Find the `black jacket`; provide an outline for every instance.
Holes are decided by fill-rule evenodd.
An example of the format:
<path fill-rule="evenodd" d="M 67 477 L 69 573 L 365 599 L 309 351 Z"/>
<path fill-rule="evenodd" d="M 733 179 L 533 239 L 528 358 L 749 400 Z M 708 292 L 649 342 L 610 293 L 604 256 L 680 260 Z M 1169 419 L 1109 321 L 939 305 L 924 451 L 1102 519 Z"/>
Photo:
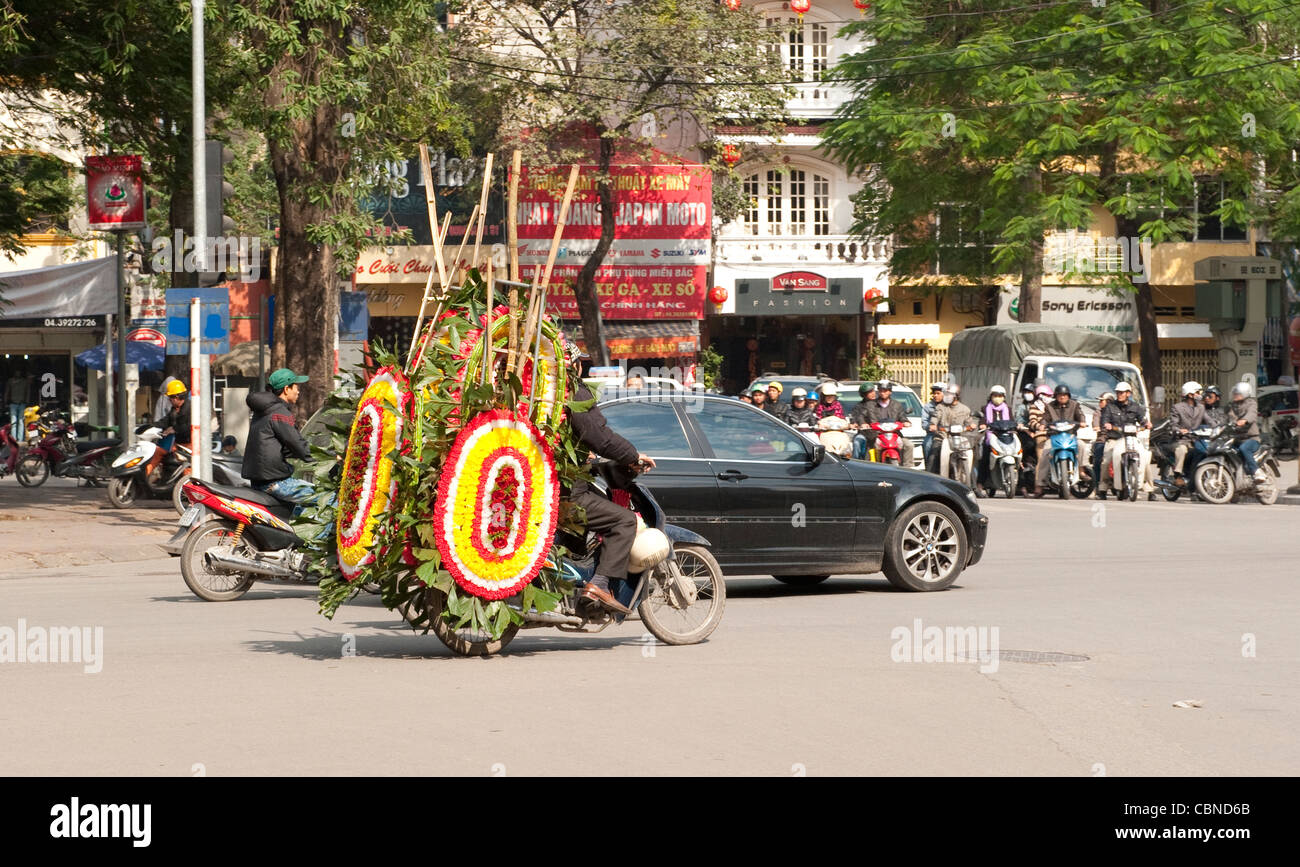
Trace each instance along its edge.
<path fill-rule="evenodd" d="M 1143 406 L 1130 399 L 1127 403 L 1123 404 L 1116 400 L 1108 402 L 1102 413 L 1103 430 L 1109 438 L 1115 439 L 1124 436 L 1122 429 L 1125 424 L 1136 424 L 1141 428 L 1145 421 L 1146 411 Z M 1104 424 L 1112 424 L 1112 429 L 1106 432 L 1104 428 Z"/>
<path fill-rule="evenodd" d="M 309 455 L 308 444 L 296 428 L 293 411 L 281 398 L 269 391 L 248 394 L 246 401 L 252 415 L 240 474 L 253 483 L 263 483 L 281 480 L 291 476 L 294 470 L 286 458 L 308 459 Z"/>
<path fill-rule="evenodd" d="M 569 423 L 582 444 L 592 453 L 621 465 L 635 464 L 639 457 L 639 451 L 631 442 L 609 428 L 605 416 L 597 407 L 593 406 L 588 411 L 570 413 Z M 585 384 L 579 383 L 574 391 L 573 400 L 579 402 L 591 400 L 594 396 Z M 573 486 L 572 493 L 577 494 L 587 490 L 588 484 L 580 479 Z"/>
<path fill-rule="evenodd" d="M 175 444 L 189 447 L 191 443 L 191 401 L 188 397 L 179 409 L 173 407 L 160 419 L 156 420 L 155 424 L 161 426 L 163 430 L 170 428 L 174 429 L 175 435 Z"/>

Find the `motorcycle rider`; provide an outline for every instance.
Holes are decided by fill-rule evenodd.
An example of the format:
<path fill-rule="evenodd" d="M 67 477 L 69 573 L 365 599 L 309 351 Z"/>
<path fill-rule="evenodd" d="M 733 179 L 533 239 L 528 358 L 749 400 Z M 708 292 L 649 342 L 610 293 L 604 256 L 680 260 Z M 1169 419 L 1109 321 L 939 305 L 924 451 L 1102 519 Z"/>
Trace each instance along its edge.
<path fill-rule="evenodd" d="M 293 469 L 288 457 L 306 460 L 310 457 L 308 444 L 297 428 L 293 408 L 298 399 L 300 384 L 309 380 L 287 368 L 280 368 L 271 373 L 267 381 L 270 390 L 250 393 L 246 399 L 251 417 L 240 474 L 248 480 L 254 489 L 268 493 L 284 502 L 298 504 L 295 514 L 301 511 L 301 504 L 307 502 L 314 493 L 314 485 L 303 480 L 292 478 Z"/>
<path fill-rule="evenodd" d="M 1199 401 L 1202 391 L 1201 385 L 1195 381 L 1186 381 L 1181 388 L 1182 400 L 1172 406 L 1169 415 L 1171 428 L 1175 438 L 1173 471 L 1175 476 L 1174 483 L 1180 487 L 1186 486 L 1184 470 L 1187 454 L 1192 445 L 1190 432 L 1206 424 L 1206 415 L 1205 408 Z"/>
<path fill-rule="evenodd" d="M 762 408 L 767 412 L 766 403 L 766 391 L 762 388 L 757 386 L 751 390 L 752 403 L 757 407 Z"/>
<path fill-rule="evenodd" d="M 883 378 L 876 386 L 877 399 L 867 402 L 867 424 L 895 422 L 905 426 L 908 422 L 907 411 L 902 401 L 892 401 L 892 381 Z M 900 456 L 901 466 L 912 467 L 914 458 L 912 442 L 901 434 L 901 427 L 899 431 L 900 443 Z M 875 433 L 868 428 L 868 432 Z M 874 445 L 874 441 L 867 446 Z"/>
<path fill-rule="evenodd" d="M 1205 412 L 1207 425 L 1214 427 L 1221 427 L 1227 425 L 1228 421 L 1227 410 L 1221 405 L 1220 392 L 1217 386 L 1211 386 L 1204 390 L 1203 407 Z"/>
<path fill-rule="evenodd" d="M 1139 429 L 1150 429 L 1150 424 L 1144 407 L 1131 399 L 1132 387 L 1126 382 L 1118 382 L 1115 388 L 1116 399 L 1108 404 L 1102 418 L 1103 428 L 1108 437 L 1103 456 L 1103 463 L 1110 465 L 1114 480 L 1119 480 L 1122 475 L 1120 464 L 1125 446 L 1123 427 L 1127 424 L 1136 424 Z M 1104 472 L 1098 480 L 1098 498 L 1104 500 L 1112 479 Z M 1142 467 L 1141 479 L 1145 480 L 1147 460 L 1145 455 L 1140 462 Z M 1133 482 L 1142 485 L 1142 480 Z"/>
<path fill-rule="evenodd" d="M 931 420 L 934 412 L 942 403 L 942 399 L 945 383 L 941 382 L 934 382 L 931 386 L 931 393 L 930 400 L 922 407 L 921 425 L 924 435 L 922 444 L 923 452 L 923 459 L 926 471 L 934 473 L 938 471 L 934 466 L 938 454 L 933 447 L 934 435 L 931 431 Z"/>
<path fill-rule="evenodd" d="M 1010 421 L 1011 417 L 1010 407 L 1005 403 L 1006 389 L 1000 385 L 995 385 L 990 389 L 990 393 L 982 412 L 986 427 L 996 420 Z M 988 487 L 990 481 L 988 459 L 993 447 L 994 432 L 990 429 L 981 441 L 981 452 L 977 458 L 978 466 L 978 480 L 977 493 L 982 494 L 982 490 Z"/>
<path fill-rule="evenodd" d="M 153 422 L 155 426 L 162 428 L 162 437 L 172 437 L 169 447 L 165 450 L 160 446 L 151 459 L 146 472 L 146 476 L 151 476 L 158 465 L 164 462 L 173 467 L 176 462 L 174 451 L 177 446 L 189 447 L 191 442 L 191 404 L 188 391 L 182 381 L 175 379 L 168 384 L 165 394 L 171 409 Z"/>
<path fill-rule="evenodd" d="M 1240 439 L 1237 445 L 1247 472 L 1251 474 L 1257 483 L 1268 483 L 1271 479 L 1267 472 L 1259 466 L 1255 459 L 1255 455 L 1261 447 L 1257 403 L 1252 394 L 1251 385 L 1247 382 L 1239 382 L 1232 388 L 1232 402 L 1227 411 L 1228 419 Z"/>
<path fill-rule="evenodd" d="M 811 428 L 815 428 L 817 420 L 816 414 L 811 404 L 807 399 L 807 391 L 801 387 L 797 387 L 792 390 L 790 407 L 785 418 L 786 423 L 796 428 L 805 425 Z"/>
<path fill-rule="evenodd" d="M 1043 498 L 1048 469 L 1046 455 L 1048 442 L 1045 424 L 1047 405 L 1053 396 L 1052 389 L 1045 384 L 1035 387 L 1033 401 L 1026 405 L 1027 430 L 1033 436 L 1033 448 L 1035 456 L 1035 489 L 1028 495 L 1033 498 Z"/>
<path fill-rule="evenodd" d="M 959 400 L 960 389 L 957 384 L 951 383 L 945 388 L 940 406 L 936 410 L 932 418 L 931 430 L 940 441 L 938 464 L 939 474 L 947 479 L 952 446 L 950 441 L 951 435 L 949 427 L 961 424 L 966 431 L 976 430 L 975 416 L 969 408 Z"/>
<path fill-rule="evenodd" d="M 814 409 L 818 419 L 831 415 L 845 419 L 845 415 L 842 403 L 838 399 L 838 384 L 829 381 L 822 384 L 821 389 L 821 398 Z"/>
<path fill-rule="evenodd" d="M 778 381 L 772 381 L 767 385 L 766 400 L 764 408 L 768 413 L 779 419 L 784 419 L 788 411 L 788 407 L 780 401 L 780 397 L 783 392 L 783 385 Z"/>
<path fill-rule="evenodd" d="M 612 579 L 627 579 L 627 563 L 637 531 L 636 515 L 631 510 L 619 506 L 590 488 L 585 480 L 577 479 L 564 498 L 585 510 L 587 529 L 603 536 L 604 540 L 598 552 L 595 573 L 583 590 L 582 597 L 619 613 L 630 614 L 630 609 L 618 602 L 609 588 Z M 609 428 L 605 416 L 593 403 L 588 410 L 570 413 L 568 421 L 582 445 L 592 454 L 625 466 L 638 466 L 648 470 L 656 465 L 653 459 L 639 452 L 633 444 Z M 594 400 L 594 396 L 581 379 L 582 361 L 587 357 L 584 350 L 571 342 L 566 344 L 565 351 L 576 384 L 573 396 L 575 404 Z M 755 388 L 754 395 L 757 404 L 762 390 Z"/>
<path fill-rule="evenodd" d="M 875 440 L 874 432 L 869 427 L 869 411 L 870 403 L 876 399 L 876 387 L 874 383 L 867 382 L 859 385 L 860 400 L 850 413 L 849 419 L 851 426 L 856 432 L 853 438 L 853 457 L 859 459 L 865 459 Z"/>
<path fill-rule="evenodd" d="M 1044 422 L 1048 426 L 1055 422 L 1066 421 L 1082 426 L 1086 424 L 1086 418 L 1078 401 L 1072 398 L 1070 389 L 1064 383 L 1055 387 L 1053 394 L 1053 400 L 1046 405 Z M 1075 466 L 1080 468 L 1082 459 L 1076 440 L 1076 447 Z"/>
<path fill-rule="evenodd" d="M 1102 416 L 1107 405 L 1116 398 L 1112 391 L 1106 391 L 1099 398 L 1097 411 L 1093 415 L 1092 426 L 1096 434 L 1092 447 L 1092 465 L 1095 493 L 1100 499 L 1101 495 L 1100 483 L 1105 445 L 1107 441 L 1102 423 Z"/>

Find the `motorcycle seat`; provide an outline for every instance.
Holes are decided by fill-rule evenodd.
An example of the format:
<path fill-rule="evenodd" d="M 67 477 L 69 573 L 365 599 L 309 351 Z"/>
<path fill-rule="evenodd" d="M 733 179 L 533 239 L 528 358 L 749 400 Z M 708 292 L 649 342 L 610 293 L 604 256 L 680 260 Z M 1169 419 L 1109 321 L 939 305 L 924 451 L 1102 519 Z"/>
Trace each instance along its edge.
<path fill-rule="evenodd" d="M 203 486 L 214 493 L 233 499 L 238 499 L 264 506 L 275 507 L 286 505 L 286 503 L 270 494 L 248 487 L 232 487 L 211 482 L 203 481 Z"/>
<path fill-rule="evenodd" d="M 79 454 L 101 448 L 110 448 L 120 446 L 122 441 L 118 438 L 108 438 L 110 439 L 93 440 L 85 443 L 78 441 L 76 444 L 77 453 Z"/>

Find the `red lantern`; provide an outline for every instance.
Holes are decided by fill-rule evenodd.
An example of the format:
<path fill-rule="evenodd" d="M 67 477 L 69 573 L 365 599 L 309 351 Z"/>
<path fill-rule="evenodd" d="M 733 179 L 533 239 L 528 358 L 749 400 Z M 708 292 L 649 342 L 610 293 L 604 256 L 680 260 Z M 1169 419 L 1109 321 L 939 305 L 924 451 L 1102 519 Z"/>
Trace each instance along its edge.
<path fill-rule="evenodd" d="M 722 158 L 730 167 L 734 167 L 737 163 L 741 161 L 741 154 L 739 148 L 732 144 L 725 144 L 722 150 Z"/>
<path fill-rule="evenodd" d="M 864 304 L 873 310 L 879 303 L 883 302 L 885 297 L 883 291 L 876 287 L 872 287 L 864 292 Z"/>
<path fill-rule="evenodd" d="M 724 4 L 729 10 L 734 11 L 738 10 L 742 4 L 742 0 L 723 0 Z"/>
<path fill-rule="evenodd" d="M 728 297 L 728 290 L 722 286 L 715 286 L 710 289 L 709 296 L 710 300 L 715 304 L 724 304 Z"/>
<path fill-rule="evenodd" d="M 803 14 L 810 10 L 811 4 L 811 0 L 789 0 L 789 7 L 792 11 L 796 12 L 800 19 L 802 19 Z"/>
<path fill-rule="evenodd" d="M 871 7 L 871 3 L 864 0 L 853 0 L 853 6 L 863 14 Z"/>

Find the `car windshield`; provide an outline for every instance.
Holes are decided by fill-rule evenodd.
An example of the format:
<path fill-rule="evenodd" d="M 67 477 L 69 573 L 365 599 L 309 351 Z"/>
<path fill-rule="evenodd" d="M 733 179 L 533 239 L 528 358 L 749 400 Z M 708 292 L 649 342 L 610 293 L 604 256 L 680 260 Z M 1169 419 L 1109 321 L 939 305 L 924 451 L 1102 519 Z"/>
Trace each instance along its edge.
<path fill-rule="evenodd" d="M 1093 364 L 1055 364 L 1049 363 L 1044 366 L 1043 379 L 1052 389 L 1061 384 L 1068 387 L 1074 399 L 1096 402 L 1104 392 L 1114 391 L 1117 383 L 1124 381 L 1132 381 L 1134 375 L 1131 368 L 1107 366 L 1103 363 Z M 1140 393 L 1134 393 L 1134 399 L 1140 400 Z"/>
<path fill-rule="evenodd" d="M 908 417 L 918 417 L 922 415 L 922 408 L 919 400 L 916 395 L 909 392 L 894 391 L 890 400 L 896 400 L 904 406 Z M 847 416 L 861 401 L 861 397 L 855 390 L 850 393 L 840 395 L 840 400 Z"/>

